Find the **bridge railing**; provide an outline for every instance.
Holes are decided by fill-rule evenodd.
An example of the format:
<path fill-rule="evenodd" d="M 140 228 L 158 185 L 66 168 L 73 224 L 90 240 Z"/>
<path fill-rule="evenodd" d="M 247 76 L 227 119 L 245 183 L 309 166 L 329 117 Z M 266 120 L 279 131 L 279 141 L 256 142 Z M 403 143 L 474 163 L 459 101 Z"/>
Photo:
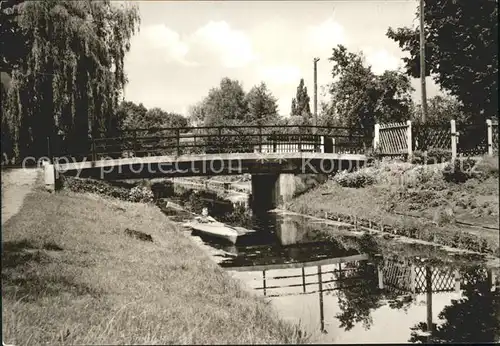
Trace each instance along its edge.
<path fill-rule="evenodd" d="M 335 141 L 334 151 L 338 153 L 364 153 L 372 138 L 362 128 L 308 126 L 276 125 L 261 126 L 257 125 L 248 126 L 214 126 L 170 128 L 157 128 L 126 130 L 115 137 L 104 137 L 91 139 L 91 146 L 87 158 L 93 160 L 104 158 L 136 157 L 170 155 L 222 153 L 278 152 L 333 152 L 329 141 Z"/>

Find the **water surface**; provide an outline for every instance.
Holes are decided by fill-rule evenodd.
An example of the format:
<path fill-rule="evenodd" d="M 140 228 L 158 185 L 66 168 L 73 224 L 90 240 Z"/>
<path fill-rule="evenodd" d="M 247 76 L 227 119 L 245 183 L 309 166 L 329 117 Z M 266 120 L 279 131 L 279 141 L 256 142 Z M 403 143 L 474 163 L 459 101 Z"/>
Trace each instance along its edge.
<path fill-rule="evenodd" d="M 370 241 L 362 237 L 326 237 L 321 229 L 332 226 L 319 225 L 304 217 L 269 213 L 254 215 L 251 228 L 255 231 L 240 237 L 235 245 L 202 235 L 195 232 L 190 235 L 195 242 L 207 249 L 218 263 L 236 278 L 252 289 L 254 293 L 270 301 L 283 319 L 299 323 L 308 332 L 315 343 L 389 343 L 428 342 L 426 322 L 432 317 L 433 329 L 432 340 L 436 342 L 491 342 L 499 340 L 499 307 L 498 290 L 494 289 L 492 273 L 477 264 L 461 267 L 405 255 L 380 253 Z"/>

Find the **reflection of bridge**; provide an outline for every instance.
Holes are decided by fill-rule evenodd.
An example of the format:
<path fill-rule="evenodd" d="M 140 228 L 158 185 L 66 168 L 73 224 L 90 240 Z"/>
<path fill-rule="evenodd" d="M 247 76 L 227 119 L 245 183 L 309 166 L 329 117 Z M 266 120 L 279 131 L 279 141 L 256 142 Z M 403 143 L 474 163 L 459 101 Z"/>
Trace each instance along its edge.
<path fill-rule="evenodd" d="M 295 190 L 293 175 L 302 174 L 332 173 L 339 170 L 353 170 L 366 162 L 365 149 L 371 147 L 371 135 L 361 128 L 294 126 L 221 126 L 215 127 L 140 129 L 123 132 L 122 136 L 95 138 L 91 140 L 87 151 L 68 159 L 68 154 L 61 151 L 57 153 L 56 171 L 71 175 L 104 179 L 126 179 L 164 177 L 226 175 L 252 173 L 252 187 L 259 186 L 259 190 L 253 189 L 255 199 L 273 207 L 278 202 L 280 197 L 286 199 L 291 197 Z"/>

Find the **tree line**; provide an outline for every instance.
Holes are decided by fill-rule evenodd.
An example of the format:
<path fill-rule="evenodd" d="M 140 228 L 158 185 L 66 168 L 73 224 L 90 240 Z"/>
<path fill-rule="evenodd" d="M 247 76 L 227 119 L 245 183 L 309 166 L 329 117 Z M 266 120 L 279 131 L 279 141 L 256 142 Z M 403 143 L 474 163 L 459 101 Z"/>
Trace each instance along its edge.
<path fill-rule="evenodd" d="M 279 114 L 277 100 L 264 82 L 254 86 L 246 93 L 240 81 L 224 78 L 202 100 L 191 106 L 187 117 L 158 108 L 146 109 L 143 105 L 123 100 L 123 90 L 127 80 L 124 70 L 124 58 L 130 47 L 130 39 L 140 25 L 138 9 L 133 5 L 118 6 L 109 1 L 90 1 L 53 0 L 35 1 L 9 0 L 1 2 L 0 51 L 2 114 L 1 122 L 2 150 L 9 157 L 44 156 L 47 152 L 50 138 L 58 137 L 69 152 L 75 153 L 88 151 L 91 138 L 117 136 L 125 130 L 152 127 L 183 127 L 191 125 L 313 125 L 309 95 L 303 79 L 299 81 L 295 96 L 291 98 L 291 113 L 285 117 Z M 466 0 L 426 0 L 424 14 L 425 24 L 427 72 L 445 93 L 428 100 L 428 122 L 436 124 L 449 122 L 452 118 L 460 122 L 484 123 L 485 118 L 497 117 L 498 99 L 498 40 L 497 1 L 478 0 L 472 3 Z M 387 30 L 387 36 L 396 42 L 408 56 L 403 59 L 406 68 L 401 71 L 385 71 L 381 74 L 374 73 L 361 52 L 353 52 L 341 45 L 331 48 L 331 82 L 327 89 L 327 99 L 319 105 L 318 125 L 372 128 L 374 123 L 410 120 L 420 121 L 421 106 L 412 101 L 411 78 L 419 76 L 419 29 L 404 27 Z"/>

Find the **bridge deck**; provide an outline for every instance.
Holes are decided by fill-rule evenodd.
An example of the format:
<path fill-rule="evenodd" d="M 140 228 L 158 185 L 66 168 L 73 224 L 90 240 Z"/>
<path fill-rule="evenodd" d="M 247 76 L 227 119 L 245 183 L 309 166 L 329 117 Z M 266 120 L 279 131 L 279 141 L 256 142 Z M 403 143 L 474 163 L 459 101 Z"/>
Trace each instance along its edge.
<path fill-rule="evenodd" d="M 163 164 L 167 165 L 170 164 L 181 163 L 225 161 L 251 161 L 256 163 L 277 162 L 282 162 L 292 160 L 319 160 L 359 162 L 365 162 L 367 159 L 366 155 L 358 154 L 317 153 L 311 152 L 298 152 L 294 153 L 238 153 L 216 154 L 201 154 L 174 156 L 157 156 L 130 158 L 126 158 L 103 160 L 64 163 L 64 159 L 55 167 L 59 171 L 86 170 L 85 169 L 133 165 Z"/>

